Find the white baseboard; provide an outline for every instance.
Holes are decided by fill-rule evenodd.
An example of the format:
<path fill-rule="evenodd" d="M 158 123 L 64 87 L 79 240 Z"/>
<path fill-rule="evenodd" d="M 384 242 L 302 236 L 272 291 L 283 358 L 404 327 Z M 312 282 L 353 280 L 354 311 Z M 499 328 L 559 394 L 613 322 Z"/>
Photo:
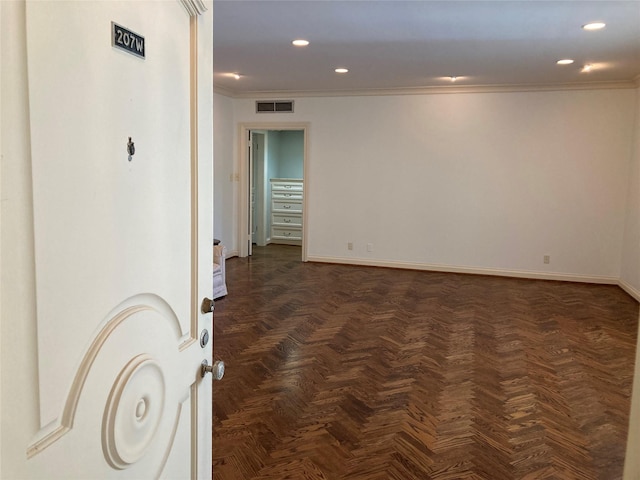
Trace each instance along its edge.
<path fill-rule="evenodd" d="M 239 251 L 237 250 L 228 250 L 226 256 L 225 255 L 226 260 L 228 258 L 235 257 L 239 256 Z"/>
<path fill-rule="evenodd" d="M 616 277 L 568 274 L 563 273 L 551 272 L 522 271 L 516 270 L 494 269 L 474 267 L 402 262 L 355 258 L 315 256 L 310 255 L 307 260 L 311 262 L 345 264 L 405 269 L 457 273 L 498 276 L 521 278 L 563 281 L 587 283 L 608 284 L 619 285 L 627 291 L 630 291 L 620 284 L 620 280 Z M 632 293 L 628 292 L 633 296 L 637 299 L 639 298 Z"/>
<path fill-rule="evenodd" d="M 639 302 L 640 302 L 640 290 L 639 290 L 628 283 L 621 279 L 618 282 L 618 284 L 622 289 Z"/>

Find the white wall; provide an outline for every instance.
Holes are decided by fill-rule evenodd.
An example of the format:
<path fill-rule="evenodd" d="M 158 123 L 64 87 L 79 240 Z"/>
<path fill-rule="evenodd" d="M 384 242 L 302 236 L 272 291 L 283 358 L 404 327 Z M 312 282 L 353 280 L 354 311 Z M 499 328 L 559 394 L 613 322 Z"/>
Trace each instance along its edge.
<path fill-rule="evenodd" d="M 311 260 L 347 261 L 423 268 L 468 269 L 499 273 L 528 274 L 582 280 L 616 282 L 620 274 L 635 103 L 634 89 L 545 92 L 481 93 L 363 97 L 296 98 L 296 112 L 284 119 L 282 114 L 255 114 L 253 99 L 234 99 L 235 122 L 310 122 L 308 171 L 304 174 L 310 191 L 307 199 L 308 253 Z M 551 263 L 545 266 L 541 260 L 545 254 L 551 255 Z M 372 243 L 374 252 L 366 252 L 366 243 Z M 354 243 L 354 251 L 347 251 L 347 242 Z"/>
<path fill-rule="evenodd" d="M 636 113 L 635 132 L 629 174 L 629 184 L 627 204 L 621 267 L 621 280 L 623 287 L 640 300 L 640 89 L 637 89 L 635 107 Z"/>
<path fill-rule="evenodd" d="M 636 294 L 636 299 L 640 293 L 640 89 L 638 89 L 636 99 L 636 113 L 635 138 L 631 169 L 629 180 L 630 185 L 628 200 L 621 273 L 621 278 L 624 288 Z M 640 335 L 636 349 L 636 358 L 633 391 L 625 464 L 624 480 L 637 480 L 640 476 L 640 458 L 637 453 L 640 449 Z"/>
<path fill-rule="evenodd" d="M 214 139 L 214 237 L 219 239 L 227 247 L 228 253 L 237 252 L 237 222 L 238 212 L 237 187 L 238 183 L 233 176 L 238 172 L 235 168 L 235 146 L 237 142 L 237 134 L 234 121 L 233 100 L 223 95 L 214 94 L 214 116 L 213 121 Z"/>

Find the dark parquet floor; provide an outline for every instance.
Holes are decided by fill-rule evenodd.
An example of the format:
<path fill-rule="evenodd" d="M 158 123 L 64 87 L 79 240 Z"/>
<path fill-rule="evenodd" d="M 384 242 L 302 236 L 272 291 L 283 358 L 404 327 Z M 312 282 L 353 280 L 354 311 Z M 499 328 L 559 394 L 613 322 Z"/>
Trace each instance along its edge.
<path fill-rule="evenodd" d="M 417 479 L 590 479 L 613 480 L 622 478 L 638 322 L 638 303 L 616 286 L 582 284 L 300 262 L 299 247 L 273 246 L 255 249 L 253 258 L 227 260 L 228 297 L 217 301 L 214 322 L 214 358 L 227 361 L 226 377 L 214 385 L 213 468 L 215 480 L 320 479 L 406 480 Z"/>

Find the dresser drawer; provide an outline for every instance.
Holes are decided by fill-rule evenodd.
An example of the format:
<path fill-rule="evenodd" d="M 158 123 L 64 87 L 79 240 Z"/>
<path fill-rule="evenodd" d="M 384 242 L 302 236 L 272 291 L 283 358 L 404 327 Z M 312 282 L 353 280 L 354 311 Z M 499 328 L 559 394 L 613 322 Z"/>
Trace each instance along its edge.
<path fill-rule="evenodd" d="M 300 228 L 296 229 L 293 227 L 284 227 L 272 226 L 272 239 L 279 240 L 301 240 L 302 236 L 302 231 Z"/>
<path fill-rule="evenodd" d="M 277 213 L 272 215 L 272 226 L 295 226 L 300 227 L 302 224 L 302 216 L 299 214 L 281 214 Z"/>
<path fill-rule="evenodd" d="M 302 200 L 303 196 L 302 191 L 277 191 L 273 190 L 272 193 L 272 199 L 293 200 Z"/>
<path fill-rule="evenodd" d="M 302 182 L 273 181 L 271 184 L 273 192 L 303 192 L 303 186 Z"/>
<path fill-rule="evenodd" d="M 293 200 L 278 200 L 274 199 L 272 205 L 272 209 L 274 212 L 279 211 L 282 213 L 289 211 L 290 212 L 302 212 L 302 202 Z"/>

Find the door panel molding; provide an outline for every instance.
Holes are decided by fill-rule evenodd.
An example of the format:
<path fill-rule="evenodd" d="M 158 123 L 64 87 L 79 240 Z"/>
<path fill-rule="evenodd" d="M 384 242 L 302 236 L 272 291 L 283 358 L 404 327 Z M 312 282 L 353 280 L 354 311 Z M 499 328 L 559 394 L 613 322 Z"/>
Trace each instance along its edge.
<path fill-rule="evenodd" d="M 187 345 L 181 346 L 183 334 L 178 317 L 168 304 L 160 297 L 150 294 L 142 294 L 128 299 L 113 310 L 103 322 L 102 327 L 85 353 L 78 367 L 72 384 L 67 395 L 63 410 L 54 422 L 41 429 L 27 449 L 27 457 L 30 458 L 43 451 L 61 438 L 73 428 L 76 412 L 85 383 L 90 372 L 105 344 L 113 334 L 125 321 L 129 320 L 135 315 L 144 311 L 154 312 L 167 323 L 175 338 L 177 349 L 182 350 Z"/>

